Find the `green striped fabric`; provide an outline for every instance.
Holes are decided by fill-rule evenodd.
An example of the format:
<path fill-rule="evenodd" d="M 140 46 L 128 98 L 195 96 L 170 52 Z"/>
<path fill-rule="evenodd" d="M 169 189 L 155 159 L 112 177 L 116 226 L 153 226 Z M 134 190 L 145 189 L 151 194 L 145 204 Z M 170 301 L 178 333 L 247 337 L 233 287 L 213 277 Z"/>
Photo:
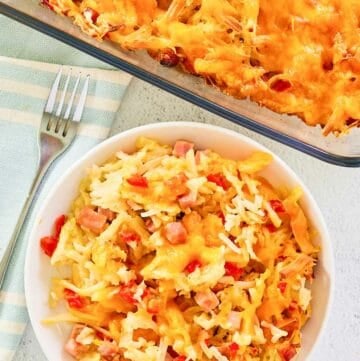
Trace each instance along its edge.
<path fill-rule="evenodd" d="M 35 173 L 38 158 L 37 141 L 37 131 L 49 90 L 59 69 L 59 65 L 23 60 L 0 56 L 0 255 L 2 255 L 15 226 L 17 219 Z M 29 233 L 36 212 L 43 199 L 59 176 L 77 159 L 93 146 L 108 136 L 111 125 L 131 78 L 126 74 L 113 70 L 102 70 L 91 68 L 82 68 L 72 67 L 74 80 L 79 72 L 90 75 L 89 91 L 85 109 L 78 135 L 71 147 L 55 163 L 42 185 L 41 190 L 21 234 L 5 280 L 3 291 L 0 292 L 0 361 L 7 361 L 13 359 L 28 320 L 24 295 L 23 275 L 24 259 Z M 69 67 L 64 66 L 64 74 L 68 71 Z"/>

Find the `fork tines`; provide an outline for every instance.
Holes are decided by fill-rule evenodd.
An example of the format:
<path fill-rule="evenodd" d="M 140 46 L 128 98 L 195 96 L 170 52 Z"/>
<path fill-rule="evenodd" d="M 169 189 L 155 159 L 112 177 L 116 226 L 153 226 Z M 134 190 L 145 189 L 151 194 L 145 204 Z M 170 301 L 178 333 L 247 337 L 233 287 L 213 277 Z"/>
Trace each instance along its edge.
<path fill-rule="evenodd" d="M 59 133 L 62 129 L 62 135 L 65 136 L 67 132 L 70 122 L 80 122 L 85 105 L 88 89 L 90 76 L 88 74 L 86 77 L 80 94 L 77 98 L 77 104 L 73 106 L 77 92 L 82 76 L 81 72 L 79 73 L 74 85 L 68 103 L 67 101 L 66 111 L 64 105 L 72 73 L 72 69 L 70 68 L 61 92 L 59 89 L 62 78 L 63 68 L 60 69 L 50 91 L 48 99 L 45 108 L 45 113 L 49 113 L 48 122 L 46 128 L 48 131 L 55 123 L 55 133 Z M 57 99 L 58 99 L 58 104 L 56 110 L 54 112 Z M 72 112 L 72 119 L 70 116 Z"/>

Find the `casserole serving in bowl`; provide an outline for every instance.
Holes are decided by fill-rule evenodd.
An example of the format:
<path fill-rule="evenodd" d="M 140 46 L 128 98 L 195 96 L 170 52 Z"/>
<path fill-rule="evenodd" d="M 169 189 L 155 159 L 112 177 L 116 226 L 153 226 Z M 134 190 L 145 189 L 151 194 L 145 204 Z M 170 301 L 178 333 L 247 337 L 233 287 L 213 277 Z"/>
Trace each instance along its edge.
<path fill-rule="evenodd" d="M 360 129 L 354 128 L 346 136 L 338 137 L 331 134 L 324 138 L 321 127 L 310 127 L 303 124 L 301 120 L 295 116 L 279 115 L 248 100 L 238 100 L 224 94 L 206 85 L 202 79 L 159 65 L 157 61 L 152 59 L 144 52 L 138 51 L 134 52 L 122 50 L 117 46 L 105 41 L 100 42 L 84 34 L 67 19 L 56 15 L 48 9 L 40 6 L 37 0 L 28 1 L 0 0 L 0 12 L 74 46 L 108 63 L 126 71 L 206 109 L 226 118 L 309 154 L 332 163 L 347 166 L 359 166 L 360 162 L 359 137 Z M 261 101 L 260 97 L 257 101 Z"/>
<path fill-rule="evenodd" d="M 121 159 L 125 160 L 128 159 L 128 154 L 132 154 L 135 150 L 135 142 L 142 137 L 154 139 L 162 144 L 179 144 L 174 149 L 173 156 L 167 153 L 167 155 L 161 154 L 161 161 L 166 169 L 160 170 L 166 179 L 168 173 L 174 170 L 174 166 L 184 167 L 185 161 L 181 159 L 182 153 L 186 152 L 190 154 L 185 160 L 191 162 L 191 157 L 192 151 L 187 152 L 189 143 L 183 142 L 180 144 L 175 142 L 180 139 L 185 139 L 195 144 L 196 149 L 210 149 L 225 158 L 236 160 L 253 159 L 251 163 L 258 170 L 264 167 L 270 160 L 269 156 L 264 156 L 264 153 L 256 153 L 255 158 L 248 157 L 255 152 L 263 152 L 270 153 L 273 158 L 271 163 L 259 172 L 260 179 L 265 179 L 269 182 L 277 189 L 282 189 L 281 194 L 284 194 L 284 189 L 290 190 L 299 187 L 303 190 L 303 195 L 300 200 L 300 204 L 310 224 L 310 228 L 317 231 L 310 233 L 311 239 L 314 245 L 314 251 L 310 245 L 310 251 L 304 244 L 298 243 L 294 250 L 298 256 L 304 253 L 312 255 L 316 248 L 320 250 L 318 259 L 314 275 L 310 272 L 307 272 L 309 280 L 313 280 L 311 287 L 312 298 L 311 305 L 311 316 L 302 330 L 301 347 L 298 355 L 297 360 L 303 360 L 308 359 L 312 349 L 325 323 L 332 296 L 333 282 L 333 265 L 330 240 L 324 223 L 321 214 L 309 192 L 294 173 L 279 159 L 273 154 L 263 147 L 247 138 L 240 135 L 234 132 L 217 127 L 193 123 L 172 123 L 154 124 L 133 129 L 120 134 L 108 140 L 95 148 L 76 163 L 69 170 L 59 181 L 45 201 L 43 206 L 38 215 L 32 232 L 27 255 L 25 269 L 25 286 L 27 302 L 30 316 L 36 334 L 45 353 L 49 360 L 69 360 L 72 358 L 64 352 L 64 346 L 69 336 L 70 328 L 62 323 L 57 323 L 59 327 L 50 327 L 42 322 L 45 320 L 48 322 L 71 320 L 64 318 L 61 308 L 51 311 L 48 305 L 50 284 L 51 277 L 55 277 L 64 279 L 59 281 L 63 286 L 65 281 L 66 286 L 65 297 L 69 305 L 76 308 L 83 302 L 91 302 L 83 298 L 79 298 L 75 294 L 78 289 L 73 287 L 67 280 L 71 280 L 68 273 L 61 273 L 50 266 L 49 259 L 41 252 L 39 241 L 46 235 L 51 234 L 53 221 L 61 214 L 68 214 L 73 200 L 79 195 L 78 191 L 81 181 L 91 167 L 96 174 L 100 175 L 93 166 L 95 164 L 103 164 L 110 159 L 115 154 Z M 226 195 L 234 196 L 234 188 L 238 180 L 225 172 L 225 178 L 220 176 L 219 173 L 209 175 L 201 181 L 205 188 L 199 188 L 205 198 L 207 193 L 215 191 L 214 198 L 218 192 L 227 191 L 220 196 L 220 203 L 227 197 Z M 71 210 L 69 217 L 68 223 L 66 223 L 60 237 L 58 248 L 51 259 L 52 264 L 56 263 L 56 258 L 60 261 L 63 247 L 65 238 L 70 242 L 66 245 L 71 248 L 70 257 L 79 261 L 80 259 L 75 255 L 73 247 L 78 250 L 83 249 L 93 240 L 103 238 L 105 234 L 109 234 L 111 228 L 102 229 L 99 237 L 95 237 L 93 232 L 83 246 L 77 244 L 77 231 L 75 231 L 70 238 L 66 236 L 67 231 L 72 220 Z M 264 331 L 265 336 L 273 340 L 269 344 L 272 348 L 282 338 L 282 342 L 286 342 L 286 333 L 277 333 L 280 329 L 274 329 L 270 318 L 270 322 L 262 320 L 260 324 L 263 330 L 270 328 L 273 337 Z M 153 185 L 157 184 L 152 192 L 158 192 L 159 179 L 154 183 L 149 173 L 158 167 L 159 160 L 152 160 L 150 163 L 144 164 L 141 173 L 150 179 L 147 180 Z M 140 193 L 143 194 L 141 188 L 147 185 L 147 181 L 139 175 L 135 178 L 126 178 L 125 189 L 130 189 L 130 194 L 134 194 L 138 198 L 137 192 L 132 193 L 132 186 L 136 187 L 140 187 Z M 236 285 L 243 287 L 249 287 L 250 301 L 254 298 L 254 290 L 258 288 L 258 280 L 245 279 L 241 278 Z M 76 222 L 86 229 L 88 227 L 93 227 L 85 221 L 89 214 L 91 219 L 97 211 L 86 209 L 85 213 L 82 211 L 76 215 Z M 290 241 L 286 238 L 285 242 L 289 246 L 282 245 L 281 247 L 288 250 L 275 260 L 276 267 L 281 267 L 291 259 L 289 248 L 294 246 L 287 243 Z M 233 232 L 229 237 L 221 236 L 220 239 L 224 240 L 224 245 L 231 248 L 234 253 L 239 252 L 239 249 L 235 246 L 236 242 L 241 242 Z M 258 263 L 254 261 L 251 266 L 247 266 L 240 272 L 244 277 L 251 276 L 249 267 L 256 267 L 258 273 L 265 277 L 266 273 Z M 106 168 L 115 171 L 110 177 L 106 178 L 110 180 L 107 186 L 115 185 L 111 192 L 117 194 L 118 186 L 113 181 L 118 178 L 116 174 L 116 169 L 109 163 Z M 248 178 L 246 174 L 250 174 L 253 172 L 249 166 L 250 162 L 243 162 L 239 176 L 245 183 Z M 220 219 L 225 216 L 224 224 L 225 230 L 230 219 L 233 219 L 233 215 L 228 215 L 224 210 L 224 215 L 210 216 L 222 227 Z M 292 218 L 288 203 L 285 199 L 281 198 L 290 217 L 290 223 L 287 223 L 286 218 L 283 218 L 284 225 L 291 224 L 296 240 L 297 237 Z M 86 190 L 88 187 L 85 182 L 85 188 L 82 188 L 81 199 L 76 201 L 72 209 L 74 211 L 79 204 L 86 204 L 87 195 Z M 258 213 L 261 224 L 267 227 L 266 223 L 271 216 L 272 211 L 268 208 L 266 213 Z M 224 294 L 222 289 L 213 288 L 213 292 L 218 296 L 221 302 L 219 308 L 224 307 Z M 183 222 L 186 228 L 187 218 L 189 214 L 189 208 L 185 206 L 182 216 L 175 223 Z M 215 248 L 209 248 L 213 251 L 208 250 L 204 252 L 202 260 L 208 262 L 210 267 L 210 254 L 213 254 Z M 288 290 L 284 292 L 290 292 L 294 295 L 298 293 L 300 289 L 296 284 L 291 284 L 291 289 L 288 282 Z M 280 286 L 281 281 L 278 286 L 275 286 L 274 292 L 281 298 L 286 286 Z M 199 307 L 202 303 L 199 294 L 201 294 L 198 288 L 194 288 L 194 298 Z M 190 278 L 189 273 L 195 271 L 186 266 L 187 274 L 186 278 L 181 278 L 180 287 L 184 292 L 183 281 Z M 257 244 L 254 249 L 257 255 L 253 253 L 251 257 L 262 259 L 260 253 L 261 250 Z M 241 347 L 247 344 L 245 338 L 239 335 L 235 337 Z M 145 214 L 141 213 L 142 217 L 148 218 L 155 214 L 153 210 L 149 213 L 145 206 Z M 56 289 L 52 288 L 50 295 L 50 300 L 58 298 Z M 193 189 L 200 179 L 191 179 L 191 182 L 186 184 Z M 166 148 L 166 152 L 171 152 L 171 148 L 164 146 L 164 148 L 156 146 L 156 152 L 162 152 Z M 121 296 L 123 301 L 129 301 L 129 294 L 122 292 Z M 96 197 L 106 190 L 101 184 L 96 193 Z M 224 266 L 220 258 L 214 263 L 224 270 Z M 131 202 L 130 206 L 136 208 L 136 203 L 141 203 L 141 197 L 136 199 L 136 202 Z M 302 274 L 293 274 L 293 281 L 300 280 Z M 99 312 L 97 314 L 93 312 L 91 316 L 100 319 L 102 314 L 98 308 Z M 175 252 L 169 263 L 176 264 L 177 262 Z M 182 350 L 179 344 L 172 345 L 176 352 Z M 143 242 L 147 236 L 143 237 L 143 228 L 138 230 Z M 185 294 L 175 296 L 174 303 L 179 302 L 179 298 L 185 296 Z M 209 315 L 222 314 L 213 308 Z M 210 342 L 218 340 L 217 335 L 213 333 Z M 189 169 L 185 168 L 183 177 L 189 176 Z M 169 216 L 173 207 L 170 207 L 164 210 Z M 212 157 L 211 153 L 205 151 L 203 157 Z M 125 231 L 128 239 L 129 229 L 125 229 L 120 231 L 121 235 Z M 280 205 L 275 202 L 273 206 L 281 213 L 279 209 Z M 167 237 L 169 242 L 171 241 L 167 234 L 166 225 L 165 232 L 162 237 Z M 197 209 L 201 216 L 205 219 L 205 214 L 200 213 L 205 210 Z M 273 226 L 272 226 L 264 233 L 269 235 L 268 231 L 273 232 Z M 105 332 L 106 336 L 109 337 L 107 331 L 101 328 L 97 331 Z M 161 317 L 163 311 L 161 309 L 155 316 Z M 134 157 L 140 157 L 144 152 L 138 148 L 140 153 Z M 255 313 L 250 321 L 256 323 Z M 206 322 L 203 318 L 203 322 L 198 321 L 206 328 Z M 129 169 L 134 173 L 134 164 L 132 164 Z M 252 187 L 250 182 L 244 189 L 245 195 L 247 187 Z M 149 286 L 154 287 L 154 280 L 150 281 Z M 88 259 L 89 264 L 97 261 L 93 259 Z M 257 337 L 262 333 L 258 324 L 256 329 L 260 332 Z M 146 273 L 141 273 L 147 283 Z M 173 193 L 177 192 L 178 187 L 173 187 Z M 112 195 L 106 192 L 105 199 Z M 233 313 L 229 312 L 235 316 L 242 312 L 237 312 Z M 77 320 L 82 324 L 87 324 L 85 320 L 81 321 Z M 233 163 L 229 162 L 226 167 L 231 167 Z M 130 241 L 138 242 L 132 236 Z M 261 313 L 257 313 L 260 320 L 262 319 Z M 251 220 L 257 219 L 253 213 Z M 214 350 L 213 346 L 210 343 L 209 349 Z M 103 175 L 99 177 L 100 180 L 104 181 Z M 110 261 L 107 265 L 110 270 L 111 266 Z M 201 267 L 202 264 L 192 267 L 193 268 Z M 221 347 L 217 343 L 217 348 L 221 351 Z M 210 205 L 205 205 L 208 212 Z M 137 291 L 130 298 L 136 297 Z M 209 334 L 213 332 L 209 327 L 208 330 Z M 117 224 L 110 223 L 112 228 Z M 73 317 L 80 314 L 74 312 Z M 201 163 L 202 159 L 201 153 L 199 157 Z M 210 224 L 214 224 L 209 222 L 209 228 L 213 228 Z M 246 228 L 243 222 L 241 228 Z M 234 270 L 232 262 L 230 269 Z M 73 281 L 80 276 L 74 276 Z M 191 308 L 196 310 L 196 304 Z M 188 229 L 189 235 L 193 231 Z M 248 247 L 245 241 L 244 248 Z M 202 345 L 208 350 L 206 344 Z M 117 223 L 117 218 L 112 222 Z M 234 277 L 236 272 L 231 272 Z M 191 302 L 192 296 L 187 301 Z M 157 243 L 161 249 L 161 243 Z M 287 278 L 282 280 L 289 282 Z M 228 243 L 231 241 L 235 242 L 232 244 Z M 257 283 L 255 287 L 252 282 Z M 273 358 L 274 361 L 280 358 Z M 50 251 L 45 246 L 45 250 Z M 63 306 L 64 302 L 59 302 Z M 134 314 L 131 309 L 130 314 Z M 196 229 L 196 223 L 193 228 Z M 306 311 L 302 317 L 305 317 Z M 123 287 L 119 288 L 124 291 Z M 238 188 L 238 196 L 240 191 Z M 79 237 L 83 239 L 83 235 Z M 317 255 L 313 258 L 317 259 Z M 206 307 L 210 306 L 206 303 Z M 179 158 L 174 159 L 174 156 Z M 194 157 L 193 162 L 196 162 Z M 310 257 L 306 256 L 303 259 Z M 227 324 L 223 327 L 228 327 Z M 253 207 L 248 205 L 246 207 Z M 138 286 L 140 286 L 140 279 Z M 267 283 L 269 286 L 269 279 Z M 98 181 L 95 182 L 99 185 Z M 87 304 L 86 307 L 91 305 Z M 188 312 L 185 313 L 189 316 Z"/>

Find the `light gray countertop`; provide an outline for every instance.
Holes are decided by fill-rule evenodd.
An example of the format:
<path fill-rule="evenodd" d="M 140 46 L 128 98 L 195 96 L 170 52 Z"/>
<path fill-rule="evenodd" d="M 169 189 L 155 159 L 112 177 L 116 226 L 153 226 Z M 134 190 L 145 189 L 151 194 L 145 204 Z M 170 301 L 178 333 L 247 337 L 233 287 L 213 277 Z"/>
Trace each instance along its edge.
<path fill-rule="evenodd" d="M 335 254 L 336 283 L 334 303 L 324 335 L 317 347 L 311 361 L 360 361 L 360 206 L 360 169 L 342 168 L 327 164 L 233 124 L 141 81 L 135 79 L 131 85 L 118 115 L 116 132 L 150 122 L 177 120 L 193 121 L 210 123 L 233 129 L 263 144 L 280 156 L 303 180 L 309 188 L 323 213 L 329 229 Z M 30 325 L 29 325 L 15 358 L 16 361 L 45 361 L 44 357 Z"/>

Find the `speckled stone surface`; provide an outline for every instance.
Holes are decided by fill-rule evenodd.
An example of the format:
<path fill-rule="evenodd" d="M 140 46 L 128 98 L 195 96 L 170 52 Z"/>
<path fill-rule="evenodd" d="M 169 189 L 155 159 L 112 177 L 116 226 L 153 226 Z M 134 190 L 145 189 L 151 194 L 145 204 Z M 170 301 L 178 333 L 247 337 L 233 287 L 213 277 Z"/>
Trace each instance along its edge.
<path fill-rule="evenodd" d="M 311 361 L 360 361 L 360 169 L 354 169 L 342 168 L 327 164 L 233 124 L 228 121 L 216 116 L 145 83 L 135 80 L 131 85 L 118 115 L 116 132 L 151 122 L 181 120 L 202 122 L 214 124 L 233 129 L 248 136 L 266 146 L 277 154 L 301 177 L 312 193 L 322 211 L 328 226 L 332 241 L 335 255 L 336 281 L 336 288 L 333 307 L 325 332 L 312 357 Z M 15 358 L 16 361 L 46 361 L 31 329 L 29 325 Z"/>

